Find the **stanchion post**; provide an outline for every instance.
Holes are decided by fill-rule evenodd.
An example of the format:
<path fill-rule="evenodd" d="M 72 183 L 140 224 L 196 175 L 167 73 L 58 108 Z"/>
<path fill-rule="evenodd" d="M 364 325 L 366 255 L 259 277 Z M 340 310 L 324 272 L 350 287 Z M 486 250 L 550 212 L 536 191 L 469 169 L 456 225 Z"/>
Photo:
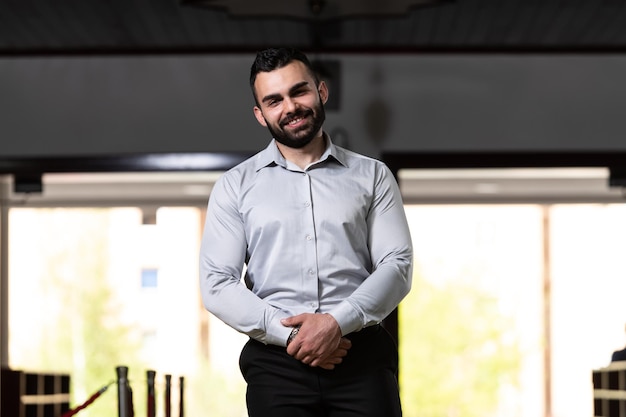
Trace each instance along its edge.
<path fill-rule="evenodd" d="M 179 380 L 179 417 L 184 417 L 184 377 L 180 375 Z"/>
<path fill-rule="evenodd" d="M 171 417 L 171 380 L 172 376 L 170 374 L 166 374 L 165 377 L 165 402 L 164 400 L 165 406 L 165 417 Z"/>
<path fill-rule="evenodd" d="M 155 382 L 156 372 L 153 370 L 147 370 L 146 375 L 147 373 L 147 417 L 156 417 L 155 398 Z"/>
<path fill-rule="evenodd" d="M 128 367 L 123 366 L 116 367 L 118 391 L 118 417 L 133 417 L 132 392 L 128 380 Z"/>

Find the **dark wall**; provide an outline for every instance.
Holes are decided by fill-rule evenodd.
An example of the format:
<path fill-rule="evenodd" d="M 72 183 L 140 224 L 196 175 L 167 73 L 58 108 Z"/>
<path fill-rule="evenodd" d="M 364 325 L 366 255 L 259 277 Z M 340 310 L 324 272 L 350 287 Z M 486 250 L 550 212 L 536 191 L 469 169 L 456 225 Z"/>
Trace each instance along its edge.
<path fill-rule="evenodd" d="M 328 112 L 327 129 L 338 141 L 357 151 L 376 156 L 384 152 L 411 151 L 519 151 L 626 150 L 626 123 L 622 113 L 626 106 L 626 55 L 437 55 L 402 55 L 326 55 L 312 58 L 339 59 L 341 63 L 340 110 Z M 0 60 L 0 158 L 42 156 L 101 155 L 164 152 L 256 151 L 269 141 L 268 133 L 253 118 L 248 79 L 251 54 L 198 56 L 70 57 L 6 58 Z"/>

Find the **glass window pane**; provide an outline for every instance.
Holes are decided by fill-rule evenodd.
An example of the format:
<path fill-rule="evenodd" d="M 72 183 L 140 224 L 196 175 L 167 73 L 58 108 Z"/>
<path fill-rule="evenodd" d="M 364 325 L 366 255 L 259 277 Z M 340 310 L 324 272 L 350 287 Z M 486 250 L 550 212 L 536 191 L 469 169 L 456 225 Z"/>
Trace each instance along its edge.
<path fill-rule="evenodd" d="M 626 243 L 626 204 L 570 204 L 566 205 L 488 205 L 406 206 L 415 248 L 414 288 L 399 308 L 401 374 L 401 387 L 406 416 L 472 415 L 533 417 L 547 413 L 572 417 L 586 417 L 593 414 L 592 370 L 609 365 L 612 351 L 622 349 L 625 344 L 626 304 L 623 299 L 626 288 L 622 265 L 622 253 Z"/>
<path fill-rule="evenodd" d="M 415 262 L 412 291 L 399 307 L 400 380 L 404 411 L 407 417 L 460 415 L 465 416 L 509 416 L 532 417 L 543 415 L 542 351 L 542 212 L 539 206 L 424 206 L 406 206 L 414 244 Z"/>
<path fill-rule="evenodd" d="M 226 329 L 205 311 L 200 300 L 198 280 L 198 256 L 202 211 L 192 207 L 167 207 L 158 209 L 156 225 L 143 226 L 143 210 L 133 207 L 110 208 L 11 208 L 9 212 L 9 320 L 9 365 L 15 369 L 69 373 L 71 377 L 72 406 L 78 405 L 103 386 L 115 381 L 117 365 L 128 366 L 136 415 L 145 415 L 147 389 L 146 370 L 156 370 L 157 412 L 163 414 L 165 374 L 172 375 L 172 409 L 175 414 L 178 406 L 178 377 L 185 377 L 185 411 L 189 415 L 245 416 L 245 386 L 238 368 L 238 352 L 246 339 L 230 329 Z M 90 417 L 109 417 L 117 412 L 117 389 L 109 390 L 88 408 Z M 158 272 L 158 286 L 147 291 L 141 285 L 154 283 Z"/>
<path fill-rule="evenodd" d="M 141 288 L 156 288 L 158 285 L 158 269 L 150 268 L 145 268 L 141 270 Z"/>
<path fill-rule="evenodd" d="M 593 388 L 590 370 L 607 366 L 610 362 L 612 351 L 624 348 L 626 341 L 624 330 L 626 322 L 626 303 L 623 298 L 626 293 L 626 276 L 624 272 L 624 249 L 626 245 L 626 204 L 587 204 L 583 205 L 557 205 L 551 209 L 552 327 L 553 404 L 554 416 L 560 415 L 580 417 L 593 415 Z"/>

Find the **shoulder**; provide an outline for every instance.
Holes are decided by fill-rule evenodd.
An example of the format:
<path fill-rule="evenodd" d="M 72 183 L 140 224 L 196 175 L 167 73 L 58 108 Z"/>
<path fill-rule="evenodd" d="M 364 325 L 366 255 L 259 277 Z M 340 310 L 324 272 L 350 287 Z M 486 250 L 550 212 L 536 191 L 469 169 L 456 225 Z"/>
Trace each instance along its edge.
<path fill-rule="evenodd" d="M 229 184 L 231 187 L 241 183 L 252 176 L 257 172 L 264 157 L 265 149 L 253 155 L 231 168 L 227 170 L 220 176 L 216 182 L 216 185 L 220 184 L 222 185 Z"/>
<path fill-rule="evenodd" d="M 375 199 L 383 199 L 390 198 L 396 200 L 401 199 L 400 195 L 399 186 L 394 175 L 384 162 L 380 160 L 342 148 L 338 147 L 337 152 L 338 159 L 346 168 L 346 172 L 354 183 L 360 184 L 363 188 L 368 190 Z"/>
<path fill-rule="evenodd" d="M 384 162 L 380 160 L 337 146 L 335 146 L 338 159 L 349 168 L 354 169 L 361 169 L 378 171 L 382 173 L 390 173 L 390 171 Z"/>

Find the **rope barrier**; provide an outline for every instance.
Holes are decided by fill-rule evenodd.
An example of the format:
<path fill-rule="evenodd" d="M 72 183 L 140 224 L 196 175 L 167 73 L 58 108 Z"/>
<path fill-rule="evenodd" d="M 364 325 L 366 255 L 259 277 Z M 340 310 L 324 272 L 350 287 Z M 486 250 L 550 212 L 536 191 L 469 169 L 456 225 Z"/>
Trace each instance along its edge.
<path fill-rule="evenodd" d="M 109 386 L 115 383 L 115 380 L 106 385 L 101 388 L 92 395 L 83 403 L 77 407 L 68 411 L 64 413 L 61 417 L 68 417 L 72 416 L 76 414 L 80 411 L 86 408 L 94 402 L 98 398 L 107 390 Z"/>
<path fill-rule="evenodd" d="M 118 417 L 134 417 L 134 411 L 132 390 L 128 378 L 128 367 L 122 366 L 116 367 L 117 379 L 108 383 L 93 394 L 82 404 L 64 413 L 61 417 L 69 417 L 73 416 L 93 403 L 112 385 L 117 383 L 118 387 Z M 147 377 L 147 417 L 156 417 L 156 401 L 155 386 L 156 372 L 152 370 L 146 371 Z M 165 378 L 164 401 L 165 417 L 171 417 L 171 400 L 172 376 L 166 373 Z M 184 379 L 181 375 L 179 378 L 179 417 L 184 417 Z"/>

